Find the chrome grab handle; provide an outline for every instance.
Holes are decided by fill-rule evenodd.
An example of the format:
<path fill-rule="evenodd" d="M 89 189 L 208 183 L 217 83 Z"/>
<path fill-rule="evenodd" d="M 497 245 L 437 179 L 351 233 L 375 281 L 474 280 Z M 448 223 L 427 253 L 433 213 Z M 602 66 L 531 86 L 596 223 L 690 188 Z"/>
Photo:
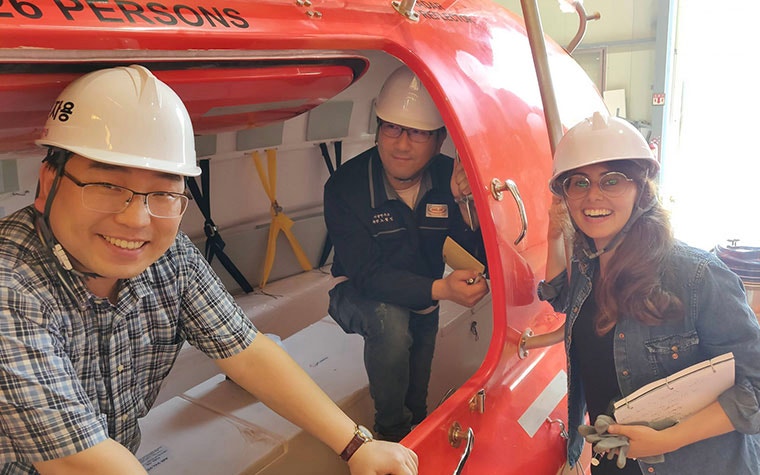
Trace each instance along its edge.
<path fill-rule="evenodd" d="M 474 432 L 471 427 L 467 429 L 466 434 L 462 431 L 461 427 L 458 422 L 454 422 L 449 430 L 449 441 L 452 447 L 456 448 L 461 445 L 462 439 L 466 438 L 466 442 L 464 450 L 456 468 L 453 473 L 453 475 L 460 475 L 471 453 L 474 442 Z"/>
<path fill-rule="evenodd" d="M 528 223 L 524 204 L 516 184 L 513 180 L 507 179 L 503 184 L 498 178 L 494 178 L 491 183 L 491 191 L 492 195 L 497 201 L 501 201 L 503 198 L 503 191 L 509 190 L 517 204 L 522 226 L 520 234 L 514 242 L 515 245 L 519 244 L 524 238 L 527 232 Z"/>
<path fill-rule="evenodd" d="M 470 455 L 474 442 L 474 432 L 472 428 L 468 428 L 467 435 L 467 440 L 464 451 L 454 472 L 453 471 L 453 475 L 460 475 Z"/>

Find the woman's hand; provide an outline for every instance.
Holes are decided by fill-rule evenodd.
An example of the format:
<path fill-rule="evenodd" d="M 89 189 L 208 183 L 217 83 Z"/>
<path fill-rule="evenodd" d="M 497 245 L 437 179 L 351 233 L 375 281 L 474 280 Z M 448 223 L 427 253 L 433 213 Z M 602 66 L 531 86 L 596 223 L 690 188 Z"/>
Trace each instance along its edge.
<path fill-rule="evenodd" d="M 736 430 L 718 401 L 716 401 L 684 420 L 670 427 L 659 431 L 645 426 L 613 424 L 608 427 L 608 433 L 622 435 L 629 438 L 630 446 L 628 453 L 628 458 L 637 458 L 665 454 L 699 441 L 718 436 Z"/>
<path fill-rule="evenodd" d="M 553 240 L 559 238 L 570 229 L 572 229 L 566 207 L 563 200 L 556 196 L 552 196 L 552 202 L 549 211 L 549 220 L 548 239 Z"/>
<path fill-rule="evenodd" d="M 673 447 L 671 442 L 665 431 L 658 431 L 647 426 L 639 425 L 630 425 L 614 424 L 609 426 L 608 433 L 627 437 L 629 440 L 629 447 L 626 456 L 633 459 L 661 455 L 677 449 L 679 447 Z"/>

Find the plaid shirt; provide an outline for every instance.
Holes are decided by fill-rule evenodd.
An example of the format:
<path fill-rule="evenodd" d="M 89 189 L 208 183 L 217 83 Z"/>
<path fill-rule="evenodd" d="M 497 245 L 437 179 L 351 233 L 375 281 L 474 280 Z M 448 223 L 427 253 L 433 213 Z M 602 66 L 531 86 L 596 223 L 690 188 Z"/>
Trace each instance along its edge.
<path fill-rule="evenodd" d="M 230 357 L 252 343 L 256 330 L 186 235 L 180 232 L 171 248 L 142 274 L 122 282 L 116 305 L 92 295 L 79 278 L 73 277 L 75 297 L 66 292 L 56 272 L 51 253 L 41 243 L 34 228 L 35 211 L 29 206 L 0 221 L 0 345 L 0 474 L 37 473 L 30 463 L 73 455 L 111 437 L 135 453 L 141 440 L 138 419 L 146 415 L 156 398 L 162 381 L 168 374 L 184 342 L 188 341 L 214 359 Z"/>

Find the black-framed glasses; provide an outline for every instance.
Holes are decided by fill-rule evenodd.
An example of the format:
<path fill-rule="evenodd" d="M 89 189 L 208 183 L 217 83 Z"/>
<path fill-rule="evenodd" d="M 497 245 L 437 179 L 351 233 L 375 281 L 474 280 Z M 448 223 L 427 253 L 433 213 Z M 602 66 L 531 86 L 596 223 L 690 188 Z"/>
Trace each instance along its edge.
<path fill-rule="evenodd" d="M 137 192 L 121 186 L 105 182 L 89 183 L 83 183 L 64 170 L 62 174 L 82 190 L 82 203 L 84 207 L 93 211 L 115 214 L 125 211 L 132 201 L 135 195 L 144 196 L 144 203 L 149 214 L 157 218 L 174 218 L 181 217 L 186 210 L 189 200 L 188 196 L 182 193 L 160 191 L 145 193 Z"/>
<path fill-rule="evenodd" d="M 613 171 L 605 173 L 601 176 L 597 184 L 602 193 L 609 197 L 616 197 L 621 195 L 628 190 L 633 180 L 621 172 Z M 562 183 L 563 192 L 568 199 L 579 199 L 587 196 L 592 186 L 592 182 L 588 176 L 583 174 L 574 174 L 564 179 Z"/>
<path fill-rule="evenodd" d="M 425 143 L 429 141 L 433 135 L 437 134 L 437 130 L 433 130 L 431 131 L 405 127 L 393 123 L 382 121 L 379 126 L 381 133 L 385 136 L 391 138 L 399 138 L 403 132 L 406 132 L 410 141 L 417 143 Z"/>

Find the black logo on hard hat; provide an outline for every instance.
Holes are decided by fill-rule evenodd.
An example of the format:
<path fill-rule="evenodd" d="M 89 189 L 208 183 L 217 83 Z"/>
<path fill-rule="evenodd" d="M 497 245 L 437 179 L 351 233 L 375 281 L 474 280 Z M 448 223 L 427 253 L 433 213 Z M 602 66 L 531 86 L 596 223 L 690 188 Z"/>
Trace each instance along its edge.
<path fill-rule="evenodd" d="M 62 122 L 66 122 L 70 117 L 73 113 L 74 103 L 69 101 L 56 101 L 53 105 L 49 114 L 49 117 L 54 120 L 58 120 Z"/>

